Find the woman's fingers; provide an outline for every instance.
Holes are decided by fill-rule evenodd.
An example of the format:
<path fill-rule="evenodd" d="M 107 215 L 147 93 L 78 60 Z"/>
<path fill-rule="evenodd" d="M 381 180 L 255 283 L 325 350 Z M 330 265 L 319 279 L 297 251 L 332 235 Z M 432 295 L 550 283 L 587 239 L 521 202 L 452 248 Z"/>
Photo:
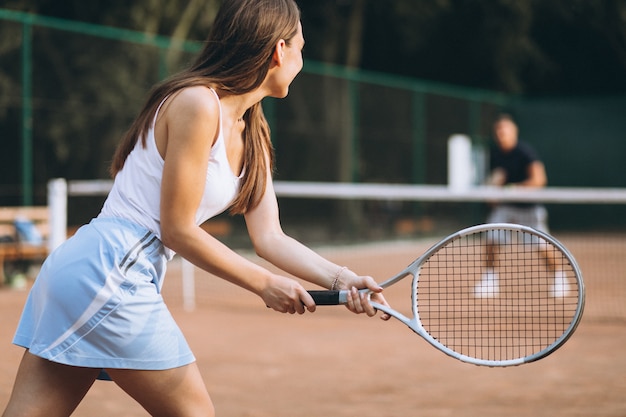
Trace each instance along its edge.
<path fill-rule="evenodd" d="M 352 287 L 349 291 L 347 298 L 347 305 L 348 309 L 358 314 L 365 313 L 369 316 L 373 316 L 376 314 L 376 310 L 371 304 L 369 300 L 369 296 L 367 292 L 360 292 L 356 287 Z"/>

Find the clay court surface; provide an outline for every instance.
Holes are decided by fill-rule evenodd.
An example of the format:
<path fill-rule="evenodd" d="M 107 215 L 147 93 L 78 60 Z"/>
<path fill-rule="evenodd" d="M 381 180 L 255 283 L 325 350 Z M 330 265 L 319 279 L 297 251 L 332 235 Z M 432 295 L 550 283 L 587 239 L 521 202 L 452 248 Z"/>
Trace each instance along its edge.
<path fill-rule="evenodd" d="M 562 240 L 574 253 L 585 275 L 587 299 L 585 316 L 573 337 L 553 355 L 534 363 L 512 368 L 484 368 L 459 362 L 436 350 L 398 321 L 383 322 L 377 318 L 353 315 L 342 307 L 319 307 L 315 314 L 285 315 L 268 310 L 258 298 L 207 274 L 196 271 L 196 308 L 191 312 L 183 308 L 180 292 L 180 262 L 172 261 L 164 292 L 172 311 L 194 351 L 220 417 L 382 417 L 422 416 L 427 417 L 462 416 L 466 417 L 545 416 L 626 417 L 626 318 L 623 313 L 626 302 L 625 246 L 610 245 L 598 251 L 582 250 L 575 241 Z M 319 248 L 320 252 L 339 263 L 347 265 L 357 272 L 374 276 L 381 280 L 398 272 L 426 248 L 421 243 L 403 242 L 347 248 Z M 0 296 L 0 410 L 6 405 L 22 350 L 10 343 L 27 292 L 2 288 Z M 113 383 L 97 381 L 77 410 L 74 416 L 143 416 L 148 415 Z M 606 274 L 591 265 L 612 263 L 612 273 Z M 393 306 L 406 300 L 390 292 L 387 298 Z"/>

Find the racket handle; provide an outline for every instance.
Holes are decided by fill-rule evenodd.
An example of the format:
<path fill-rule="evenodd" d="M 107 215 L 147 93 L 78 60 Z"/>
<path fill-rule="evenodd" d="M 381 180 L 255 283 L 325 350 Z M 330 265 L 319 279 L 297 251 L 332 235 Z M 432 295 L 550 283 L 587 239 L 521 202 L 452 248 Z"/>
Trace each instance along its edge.
<path fill-rule="evenodd" d="M 341 297 L 341 291 L 335 290 L 313 290 L 308 292 L 312 297 L 317 305 L 337 305 L 346 303 L 345 296 Z M 342 297 L 345 300 L 341 300 Z"/>

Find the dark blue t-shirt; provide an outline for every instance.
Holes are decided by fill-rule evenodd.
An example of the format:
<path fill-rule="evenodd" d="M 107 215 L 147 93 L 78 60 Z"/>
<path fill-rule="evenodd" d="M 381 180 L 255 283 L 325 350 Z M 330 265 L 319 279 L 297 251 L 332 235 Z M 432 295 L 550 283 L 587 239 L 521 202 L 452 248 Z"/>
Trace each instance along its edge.
<path fill-rule="evenodd" d="M 506 173 L 506 184 L 518 183 L 528 179 L 528 169 L 530 164 L 538 160 L 538 156 L 530 146 L 522 142 L 518 142 L 517 146 L 508 153 L 503 153 L 500 149 L 495 146 L 491 149 L 490 164 L 492 170 L 496 168 L 502 168 Z"/>

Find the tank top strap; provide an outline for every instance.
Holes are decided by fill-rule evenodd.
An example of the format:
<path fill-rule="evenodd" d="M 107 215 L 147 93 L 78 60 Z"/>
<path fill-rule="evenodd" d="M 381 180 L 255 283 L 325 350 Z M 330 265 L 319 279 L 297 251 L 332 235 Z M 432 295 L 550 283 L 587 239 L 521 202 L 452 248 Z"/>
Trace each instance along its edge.
<path fill-rule="evenodd" d="M 160 111 L 165 102 L 169 99 L 170 95 L 167 95 L 160 103 L 155 112 L 151 125 L 151 129 L 154 129 L 155 127 L 157 118 Z"/>
<path fill-rule="evenodd" d="M 219 125 L 218 140 L 220 136 L 221 137 L 223 129 L 222 128 L 222 118 L 223 120 L 222 113 L 222 108 L 220 99 L 217 93 L 214 89 L 209 87 L 209 89 L 214 95 L 217 101 L 219 109 Z"/>

